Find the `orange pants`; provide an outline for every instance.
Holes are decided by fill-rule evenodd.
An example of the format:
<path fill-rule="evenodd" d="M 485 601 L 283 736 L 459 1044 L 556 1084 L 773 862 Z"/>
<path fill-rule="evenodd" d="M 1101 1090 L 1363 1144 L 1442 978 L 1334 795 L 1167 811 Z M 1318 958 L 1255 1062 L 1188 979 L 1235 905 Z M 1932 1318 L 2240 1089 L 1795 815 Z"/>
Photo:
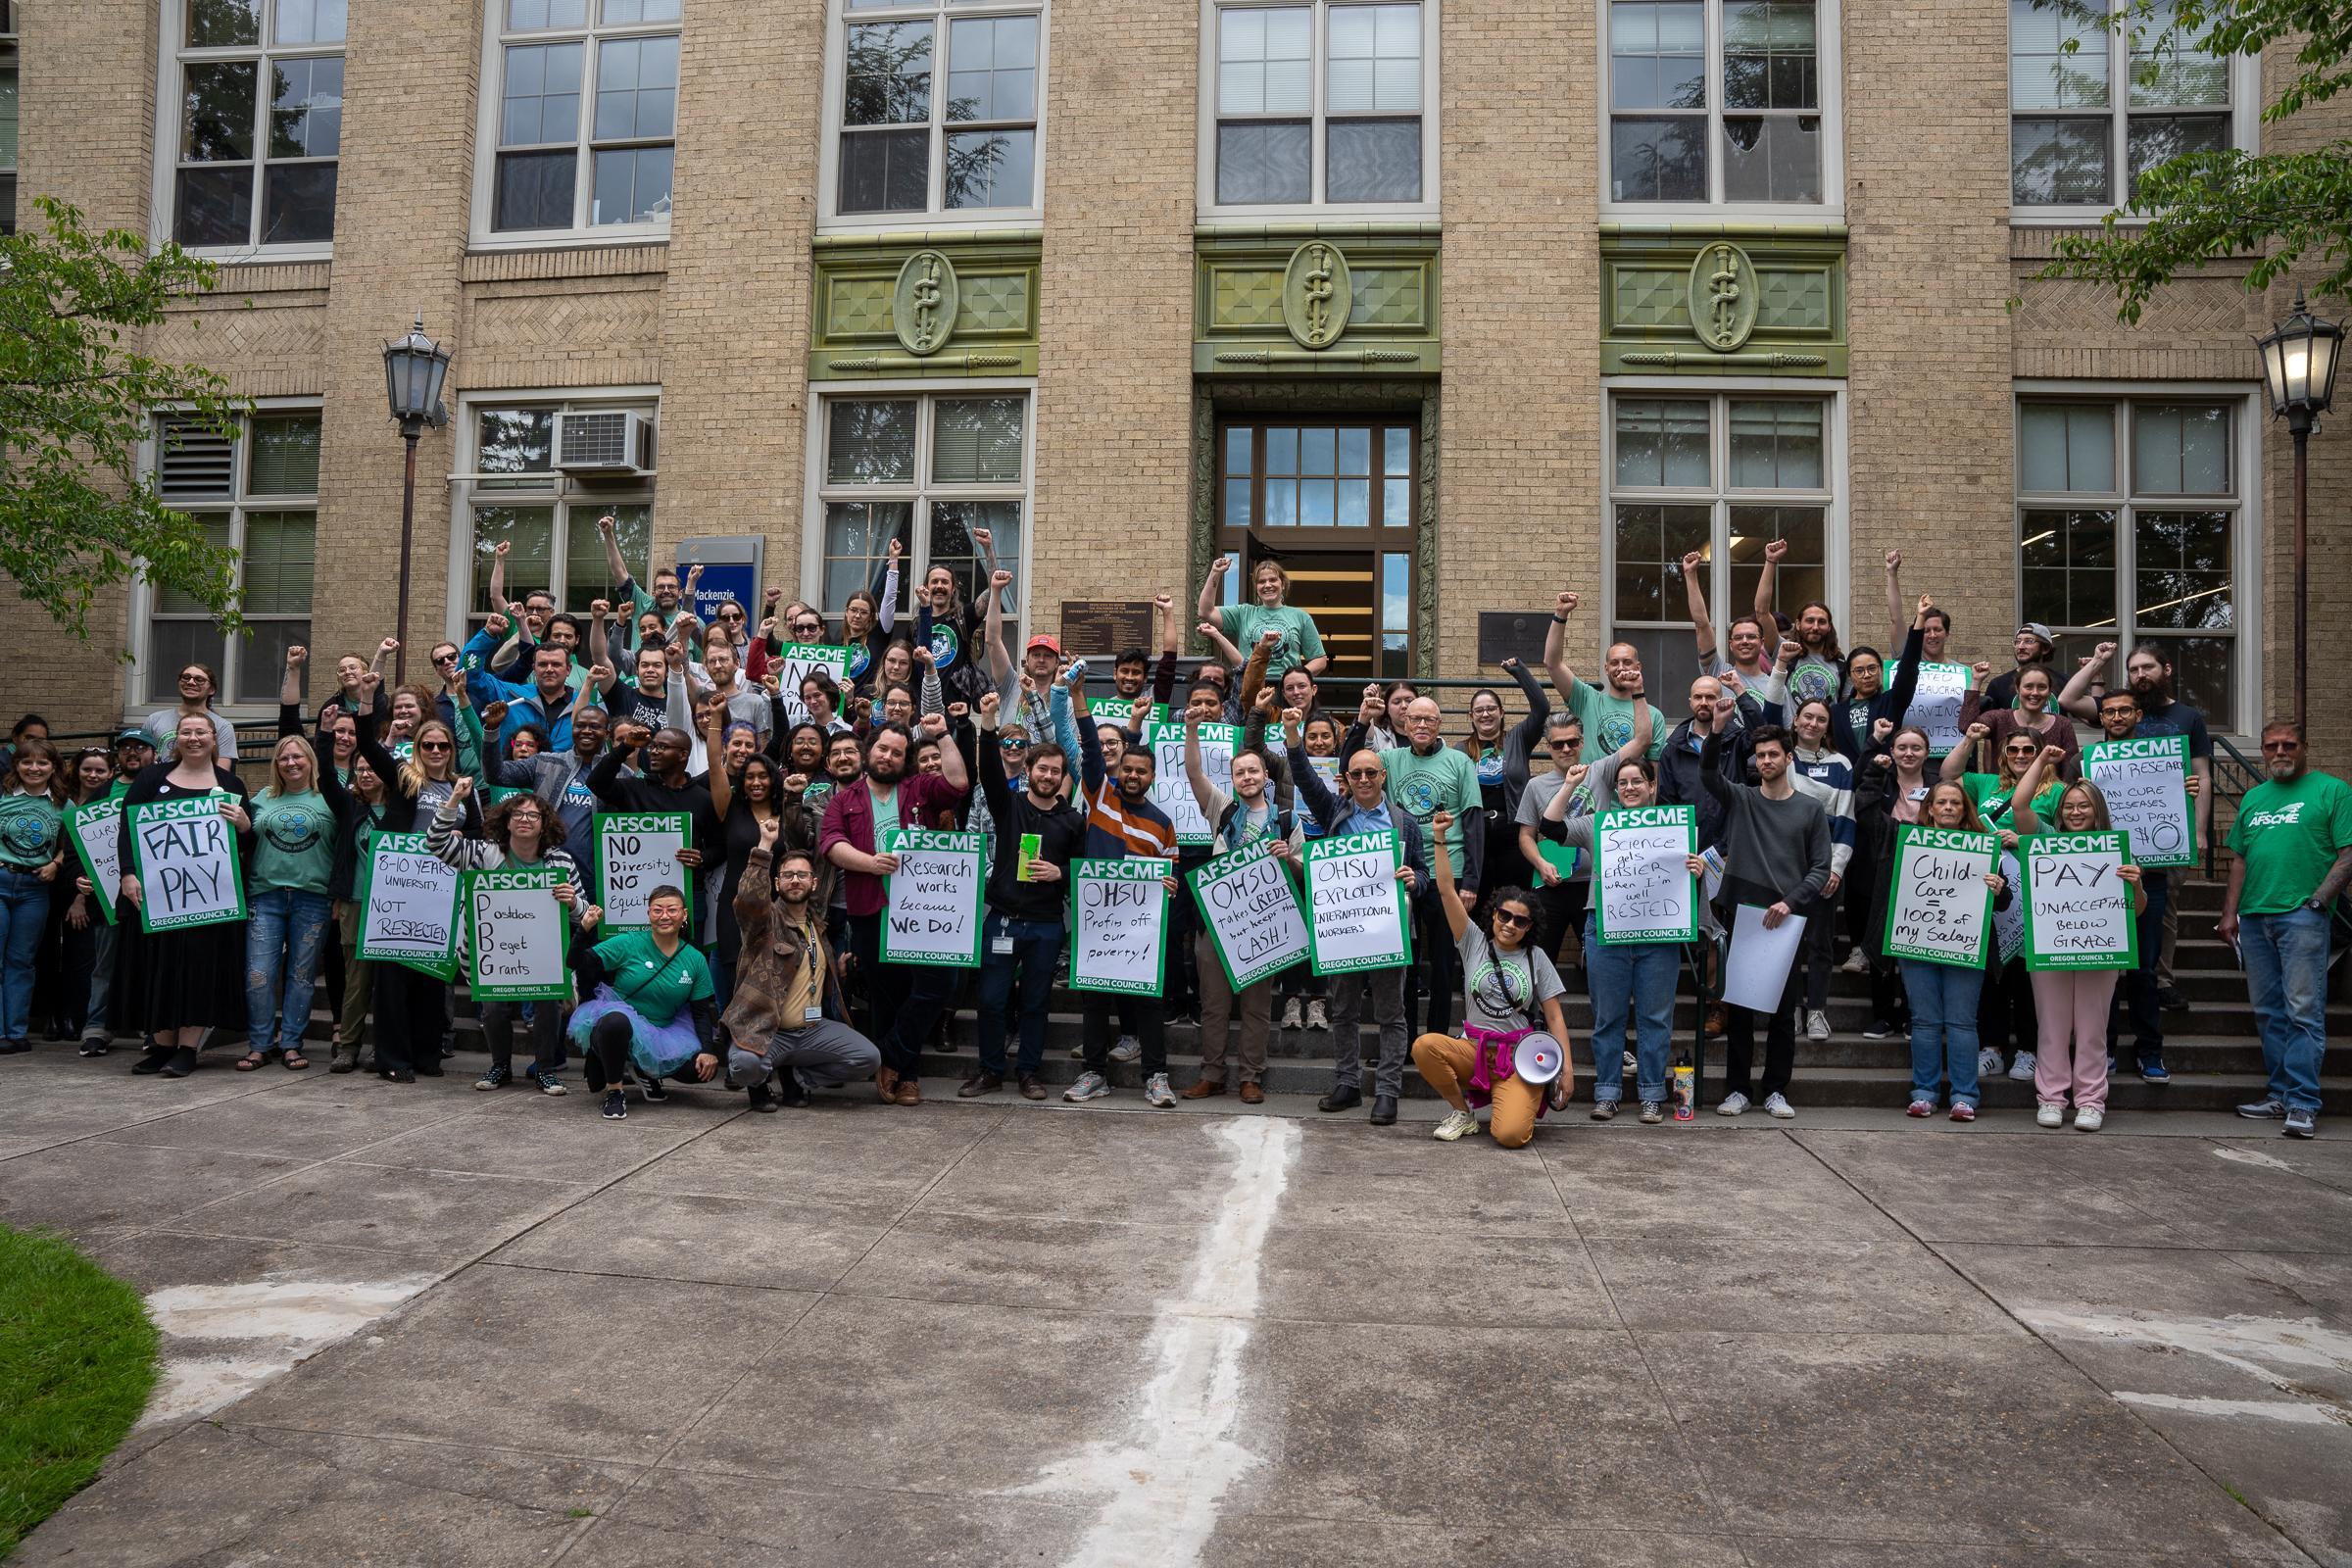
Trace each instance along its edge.
<path fill-rule="evenodd" d="M 1413 1063 L 1423 1078 L 1456 1110 L 1469 1110 L 1463 1087 L 1475 1071 L 1479 1048 L 1467 1040 L 1434 1033 L 1421 1035 L 1412 1045 Z M 1489 1130 L 1499 1147 L 1519 1149 L 1531 1141 L 1545 1089 L 1514 1076 L 1494 1085 Z"/>

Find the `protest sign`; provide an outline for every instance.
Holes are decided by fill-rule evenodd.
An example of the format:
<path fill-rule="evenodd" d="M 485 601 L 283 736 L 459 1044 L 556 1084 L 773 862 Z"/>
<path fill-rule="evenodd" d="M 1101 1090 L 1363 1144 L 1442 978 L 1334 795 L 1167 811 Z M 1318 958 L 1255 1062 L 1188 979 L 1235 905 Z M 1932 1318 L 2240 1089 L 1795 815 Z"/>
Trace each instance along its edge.
<path fill-rule="evenodd" d="M 246 906 L 235 833 L 219 811 L 220 795 L 143 802 L 129 808 L 134 854 L 142 897 L 140 906 L 142 930 L 150 934 L 173 929 L 245 920 Z"/>
<path fill-rule="evenodd" d="M 1696 880 L 1688 869 L 1687 858 L 1695 852 L 1696 808 L 1691 804 L 1613 808 L 1594 815 L 1595 870 L 1592 881 L 1592 905 L 1597 939 L 1603 945 L 1695 941 L 1698 921 Z"/>
<path fill-rule="evenodd" d="M 65 832 L 84 875 L 94 888 L 90 900 L 107 924 L 114 924 L 121 880 L 121 824 L 122 804 L 120 798 L 108 798 L 66 808 Z"/>
<path fill-rule="evenodd" d="M 2027 940 L 2026 962 L 2029 970 L 2136 968 L 2137 956 L 2133 889 L 2117 874 L 2120 867 L 2132 863 L 2126 833 L 2035 834 L 2021 841 L 2019 855 L 2024 873 Z"/>
<path fill-rule="evenodd" d="M 678 853 L 690 845 L 691 814 L 679 812 L 597 812 L 594 818 L 603 928 L 607 934 L 647 929 L 647 906 L 654 889 L 667 884 L 681 889 L 692 908 L 692 869 L 678 862 Z"/>
<path fill-rule="evenodd" d="M 2128 833 L 2132 862 L 2145 867 L 2182 867 L 2196 863 L 2194 819 L 2186 785 L 2189 763 L 2186 736 L 2171 735 L 2085 744 L 2082 750 L 2083 776 L 2098 786 L 2106 797 L 2113 828 Z"/>
<path fill-rule="evenodd" d="M 568 879 L 559 867 L 545 866 L 497 868 L 466 874 L 466 901 L 470 926 L 469 990 L 475 1001 L 564 1001 L 573 994 L 566 966 L 567 914 L 553 891 Z"/>
<path fill-rule="evenodd" d="M 361 915 L 358 957 L 372 961 L 392 961 L 447 979 L 455 976 L 460 907 L 461 872 L 429 852 L 423 833 L 377 833 L 371 841 L 359 893 Z"/>
<path fill-rule="evenodd" d="M 1341 759 L 1335 757 L 1310 757 L 1307 761 L 1336 800 L 1343 799 Z M 1297 817 L 1302 834 L 1309 838 L 1322 836 L 1324 828 L 1307 805 L 1302 791 L 1296 798 Z"/>
<path fill-rule="evenodd" d="M 1928 737 L 1931 757 L 1941 758 L 1962 745 L 1966 737 L 1958 716 L 1973 680 L 1973 669 L 1964 663 L 1921 662 L 1914 696 L 1900 724 L 1924 730 Z M 1889 688 L 1893 683 L 1902 661 L 1888 660 L 1884 674 Z"/>
<path fill-rule="evenodd" d="M 886 876 L 880 956 L 887 962 L 976 968 L 981 962 L 985 872 L 983 834 L 897 828 L 881 831 L 876 852 L 898 856 L 898 869 Z"/>
<path fill-rule="evenodd" d="M 770 660 L 770 668 L 779 673 L 776 693 L 783 709 L 785 728 L 808 720 L 809 714 L 801 695 L 801 684 L 810 671 L 823 670 L 840 686 L 846 686 L 850 653 L 846 647 L 817 645 L 785 644 L 780 655 Z"/>
<path fill-rule="evenodd" d="M 1309 926 L 1312 973 L 1324 975 L 1410 965 L 1412 954 L 1405 890 L 1396 878 L 1400 859 L 1395 832 L 1323 837 L 1306 844 L 1303 858 L 1307 895 L 1312 917 Z"/>
<path fill-rule="evenodd" d="M 1162 878 L 1173 874 L 1173 861 L 1144 858 L 1075 860 L 1070 865 L 1072 906 L 1075 911 L 1068 982 L 1070 989 L 1155 997 L 1163 995 L 1167 900 Z"/>
<path fill-rule="evenodd" d="M 1237 992 L 1295 963 L 1309 952 L 1309 936 L 1288 869 L 1272 853 L 1273 839 L 1259 839 L 1245 847 L 1208 860 L 1187 878 L 1232 990 Z"/>
<path fill-rule="evenodd" d="M 1763 925 L 1764 907 L 1742 904 L 1737 907 L 1726 959 L 1722 1001 L 1765 1015 L 1775 1013 L 1791 976 L 1808 918 L 1791 913 L 1772 928 Z"/>
<path fill-rule="evenodd" d="M 2014 895 L 2005 906 L 1996 907 L 1992 916 L 1992 928 L 2000 962 L 2005 964 L 2018 957 L 2024 950 L 2025 938 L 2026 900 L 2022 891 L 2022 872 L 2016 854 L 2004 850 L 1999 858 L 1998 871 Z"/>
<path fill-rule="evenodd" d="M 1993 895 L 1983 879 L 1992 871 L 2000 841 L 1995 834 L 1905 825 L 1898 827 L 1893 869 L 1888 883 L 1884 950 L 1888 956 L 1965 967 L 1981 967 Z"/>
<path fill-rule="evenodd" d="M 1153 753 L 1155 771 L 1149 798 L 1168 817 L 1175 829 L 1177 844 L 1184 846 L 1207 846 L 1212 840 L 1212 826 L 1201 813 L 1192 789 L 1185 763 L 1186 739 L 1184 725 L 1153 723 L 1145 728 L 1145 743 Z M 1206 722 L 1200 727 L 1202 767 L 1208 779 L 1217 789 L 1231 795 L 1231 761 L 1241 736 L 1240 726 Z"/>

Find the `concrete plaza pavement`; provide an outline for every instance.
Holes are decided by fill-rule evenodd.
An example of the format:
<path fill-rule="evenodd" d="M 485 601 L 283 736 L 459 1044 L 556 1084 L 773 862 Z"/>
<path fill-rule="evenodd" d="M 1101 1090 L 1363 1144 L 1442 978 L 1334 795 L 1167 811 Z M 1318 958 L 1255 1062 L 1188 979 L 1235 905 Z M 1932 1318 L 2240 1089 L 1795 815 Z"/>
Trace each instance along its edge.
<path fill-rule="evenodd" d="M 956 1102 L 946 1080 L 914 1110 L 846 1092 L 768 1117 L 712 1089 L 603 1123 L 590 1097 L 470 1092 L 472 1056 L 419 1086 L 208 1064 L 181 1083 L 128 1077 L 129 1053 L 88 1062 L 48 1047 L 0 1067 L 0 1221 L 62 1231 L 145 1293 L 167 1338 L 157 1403 L 99 1480 L 26 1540 L 19 1561 L 48 1564 L 1074 1564 L 1229 1565 L 1681 1564 L 2352 1564 L 2352 1138 L 2294 1143 L 2233 1118 L 2187 1113 L 2120 1116 L 2094 1137 L 2001 1114 L 1965 1128 L 1869 1109 L 1648 1127 L 1552 1117 L 1527 1152 L 1432 1142 L 1425 1118 L 1384 1130 L 1279 1096 L 1263 1106 Z"/>

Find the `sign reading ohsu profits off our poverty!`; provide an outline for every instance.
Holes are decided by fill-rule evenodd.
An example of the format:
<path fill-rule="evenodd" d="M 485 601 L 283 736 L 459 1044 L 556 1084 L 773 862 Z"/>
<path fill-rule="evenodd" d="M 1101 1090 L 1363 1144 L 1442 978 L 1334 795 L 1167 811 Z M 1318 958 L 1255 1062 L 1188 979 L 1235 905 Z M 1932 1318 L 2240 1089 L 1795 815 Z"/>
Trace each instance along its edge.
<path fill-rule="evenodd" d="M 1993 895 L 1983 879 L 1992 871 L 2000 848 L 1997 835 L 1906 825 L 1898 829 L 1894 868 L 1888 887 L 1885 949 L 1887 956 L 1955 966 L 1981 966 Z"/>
<path fill-rule="evenodd" d="M 65 814 L 66 830 L 83 873 L 94 890 L 90 901 L 107 924 L 114 925 L 122 873 L 120 837 L 122 802 L 117 797 L 69 808 Z"/>
<path fill-rule="evenodd" d="M 1232 988 L 1237 992 L 1292 964 L 1309 952 L 1309 938 L 1290 873 L 1271 851 L 1272 839 L 1262 839 L 1207 861 L 1187 878 Z"/>
<path fill-rule="evenodd" d="M 807 721 L 809 715 L 801 694 L 801 684 L 811 671 L 823 670 L 830 674 L 837 686 L 846 684 L 850 653 L 846 647 L 817 645 L 785 644 L 780 656 L 769 662 L 779 671 L 777 694 L 783 708 L 785 727 Z"/>
<path fill-rule="evenodd" d="M 1200 810 L 1189 781 L 1185 763 L 1185 726 L 1153 722 L 1145 728 L 1145 744 L 1152 750 L 1156 772 L 1148 798 L 1171 819 L 1179 846 L 1207 846 L 1212 840 L 1212 826 Z M 1239 726 L 1206 722 L 1200 727 L 1203 772 L 1219 790 L 1231 794 L 1231 760 L 1241 738 Z"/>
<path fill-rule="evenodd" d="M 1163 994 L 1167 899 L 1163 878 L 1173 874 L 1174 861 L 1155 858 L 1129 858 L 1112 859 L 1074 859 L 1069 866 L 1074 916 L 1068 986 L 1073 990 L 1157 997 Z"/>
<path fill-rule="evenodd" d="M 219 809 L 218 795 L 144 802 L 128 808 L 140 887 L 142 930 L 148 933 L 245 919 L 246 909 L 236 835 Z"/>
<path fill-rule="evenodd" d="M 884 830 L 878 837 L 877 852 L 898 856 L 898 869 L 886 877 L 880 956 L 887 962 L 977 968 L 983 933 L 984 835 L 975 833 L 898 828 Z"/>
<path fill-rule="evenodd" d="M 678 862 L 679 852 L 688 847 L 691 829 L 689 813 L 681 812 L 598 812 L 594 819 L 605 933 L 647 929 L 651 892 L 666 884 L 680 889 L 692 908 L 691 869 Z"/>
<path fill-rule="evenodd" d="M 2187 737 L 2175 735 L 2091 743 L 2082 747 L 2082 772 L 2106 797 L 2113 828 L 2129 833 L 2133 863 L 2146 867 L 2181 867 L 2195 864 L 2194 819 L 2187 790 L 2188 763 Z"/>
<path fill-rule="evenodd" d="M 1320 838 L 1307 843 L 1302 859 L 1312 916 L 1310 931 L 1312 972 L 1319 975 L 1406 966 L 1412 959 L 1404 888 L 1397 879 L 1398 854 L 1395 832 Z"/>
<path fill-rule="evenodd" d="M 2128 835 L 2119 831 L 2034 835 L 2021 841 L 2019 852 L 2025 886 L 2028 969 L 2132 969 L 2137 963 L 2133 889 L 2117 872 L 2131 862 Z"/>
<path fill-rule="evenodd" d="M 1695 851 L 1696 808 L 1690 804 L 1614 808 L 1594 816 L 1595 858 L 1592 899 L 1598 940 L 1602 945 L 1691 942 L 1697 935 L 1697 887 L 1687 861 Z"/>
<path fill-rule="evenodd" d="M 564 956 L 568 925 L 565 908 L 555 898 L 555 889 L 567 880 L 564 871 L 553 866 L 503 868 L 468 873 L 465 882 L 471 936 L 469 989 L 476 1001 L 563 1001 L 571 994 Z"/>
<path fill-rule="evenodd" d="M 370 961 L 393 961 L 450 980 L 456 972 L 461 872 L 429 852 L 423 833 L 378 833 L 372 838 L 360 894 L 362 907 L 358 956 Z"/>

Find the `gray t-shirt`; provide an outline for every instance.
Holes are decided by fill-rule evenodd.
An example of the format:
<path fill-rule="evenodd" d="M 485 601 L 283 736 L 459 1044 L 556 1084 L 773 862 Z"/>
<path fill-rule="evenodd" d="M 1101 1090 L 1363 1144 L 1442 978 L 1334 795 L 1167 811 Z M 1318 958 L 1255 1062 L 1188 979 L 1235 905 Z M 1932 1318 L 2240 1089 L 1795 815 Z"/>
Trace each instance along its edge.
<path fill-rule="evenodd" d="M 1522 795 L 1514 821 L 1516 825 L 1535 829 L 1539 840 L 1548 838 L 1544 814 L 1565 783 L 1564 776 L 1555 771 L 1531 774 Z M 1566 809 L 1569 820 L 1591 816 L 1593 809 L 1593 798 L 1591 792 L 1591 775 L 1579 787 Z M 1579 855 L 1571 881 L 1586 881 L 1590 877 L 1591 859 L 1590 855 Z"/>
<path fill-rule="evenodd" d="M 1543 1027 L 1542 1001 L 1565 995 L 1565 987 L 1548 956 L 1529 946 L 1508 954 L 1495 951 L 1476 925 L 1466 927 L 1457 943 L 1464 978 L 1465 1021 L 1498 1034 Z"/>

